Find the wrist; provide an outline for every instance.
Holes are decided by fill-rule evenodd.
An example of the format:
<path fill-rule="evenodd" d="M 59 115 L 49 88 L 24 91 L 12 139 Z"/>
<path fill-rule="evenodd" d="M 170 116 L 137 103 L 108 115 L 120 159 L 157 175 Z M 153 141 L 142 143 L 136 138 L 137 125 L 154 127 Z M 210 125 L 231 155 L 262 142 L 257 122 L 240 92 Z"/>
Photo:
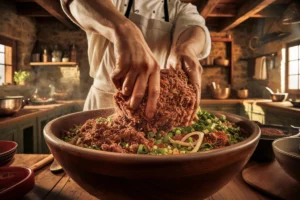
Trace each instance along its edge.
<path fill-rule="evenodd" d="M 179 45 L 177 45 L 176 50 L 177 54 L 183 54 L 196 56 L 196 51 L 190 43 L 187 42 Z"/>
<path fill-rule="evenodd" d="M 139 30 L 135 25 L 135 24 L 126 18 L 123 22 L 116 25 L 113 30 L 114 30 L 115 41 L 122 40 L 130 40 L 131 37 L 136 38 L 136 34 L 137 32 L 138 34 Z"/>

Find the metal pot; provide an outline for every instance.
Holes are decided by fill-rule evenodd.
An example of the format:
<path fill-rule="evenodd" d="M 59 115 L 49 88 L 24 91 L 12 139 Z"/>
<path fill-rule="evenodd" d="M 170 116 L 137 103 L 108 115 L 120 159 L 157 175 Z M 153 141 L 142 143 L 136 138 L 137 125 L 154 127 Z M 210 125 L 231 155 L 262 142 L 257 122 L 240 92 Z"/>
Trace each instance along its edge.
<path fill-rule="evenodd" d="M 26 103 L 25 104 L 24 97 L 22 96 L 3 96 L 5 97 L 0 97 L 0 117 L 4 116 L 8 116 L 12 115 L 16 113 L 22 108 L 24 107 Z"/>
<path fill-rule="evenodd" d="M 249 98 L 248 97 L 248 90 L 246 89 L 241 89 L 237 91 L 237 94 L 238 98 L 243 99 Z"/>

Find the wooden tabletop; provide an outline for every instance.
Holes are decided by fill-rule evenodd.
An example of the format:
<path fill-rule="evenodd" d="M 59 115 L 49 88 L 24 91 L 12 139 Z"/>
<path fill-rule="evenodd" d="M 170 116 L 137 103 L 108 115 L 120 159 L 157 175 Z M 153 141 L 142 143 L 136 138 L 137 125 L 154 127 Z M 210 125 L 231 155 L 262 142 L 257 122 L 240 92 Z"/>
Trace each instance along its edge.
<path fill-rule="evenodd" d="M 58 200 L 76 200 L 74 199 L 82 200 L 80 199 L 89 200 L 93 200 L 98 199 L 92 196 L 75 183 L 66 173 L 62 172 L 54 174 L 49 170 L 49 164 L 35 173 L 35 186 L 27 195 L 23 197 L 23 200 L 29 200 L 44 199 L 49 200 L 53 199 Z M 244 200 L 254 200 L 258 199 L 267 200 L 272 198 L 267 196 L 266 196 L 247 185 L 242 178 L 241 173 L 239 173 L 233 180 L 222 189 L 207 199 L 212 200 L 222 200 L 226 199 L 237 200 L 243 199 Z M 47 154 L 16 154 L 12 162 L 11 166 L 18 166 L 29 167 L 39 161 L 47 157 Z"/>

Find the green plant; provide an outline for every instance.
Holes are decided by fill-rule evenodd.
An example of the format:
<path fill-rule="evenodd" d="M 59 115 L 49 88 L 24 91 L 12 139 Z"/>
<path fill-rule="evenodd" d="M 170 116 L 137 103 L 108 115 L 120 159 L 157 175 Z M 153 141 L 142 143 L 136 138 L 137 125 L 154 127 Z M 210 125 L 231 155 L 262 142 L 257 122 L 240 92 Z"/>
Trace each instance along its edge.
<path fill-rule="evenodd" d="M 31 76 L 29 72 L 25 71 L 23 71 L 19 70 L 19 71 L 14 72 L 14 80 L 16 83 L 20 83 L 21 82 L 30 80 L 30 76 Z"/>

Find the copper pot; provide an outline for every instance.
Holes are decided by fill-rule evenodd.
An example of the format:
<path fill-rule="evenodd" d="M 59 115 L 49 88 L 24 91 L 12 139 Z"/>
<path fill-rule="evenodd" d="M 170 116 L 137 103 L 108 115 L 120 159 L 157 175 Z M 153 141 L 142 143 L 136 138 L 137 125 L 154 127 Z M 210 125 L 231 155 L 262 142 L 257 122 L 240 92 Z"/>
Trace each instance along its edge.
<path fill-rule="evenodd" d="M 237 91 L 237 94 L 238 98 L 243 99 L 249 98 L 248 97 L 248 89 L 241 89 Z"/>

